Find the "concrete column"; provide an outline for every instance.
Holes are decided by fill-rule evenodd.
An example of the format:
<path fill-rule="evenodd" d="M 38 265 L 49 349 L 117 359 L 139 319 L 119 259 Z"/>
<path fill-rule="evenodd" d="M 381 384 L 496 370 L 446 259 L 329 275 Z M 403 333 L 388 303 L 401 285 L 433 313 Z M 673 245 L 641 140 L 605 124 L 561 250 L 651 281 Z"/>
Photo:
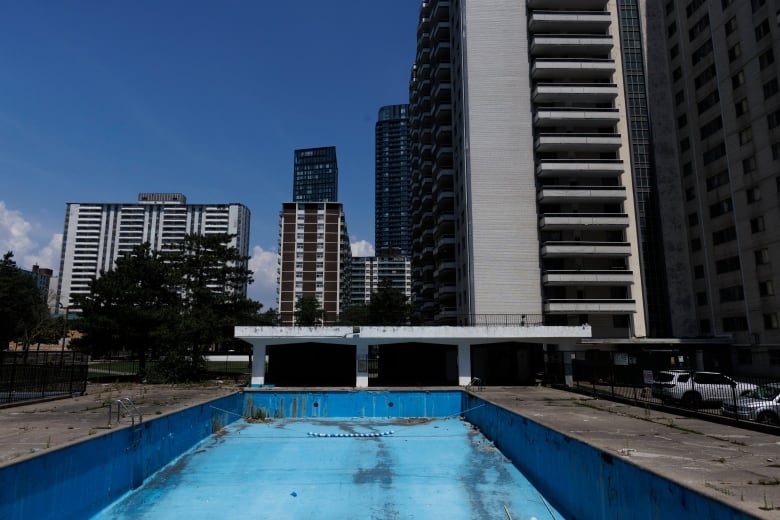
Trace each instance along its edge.
<path fill-rule="evenodd" d="M 355 386 L 358 388 L 366 388 L 369 386 L 368 379 L 368 355 L 369 347 L 367 343 L 358 341 L 356 344 L 356 382 Z"/>
<path fill-rule="evenodd" d="M 458 368 L 458 384 L 461 386 L 465 386 L 469 384 L 472 378 L 471 373 L 471 349 L 470 344 L 466 343 L 456 345 L 458 348 L 457 362 Z"/>
<path fill-rule="evenodd" d="M 253 345 L 253 352 L 252 367 L 251 382 L 250 386 L 254 387 L 259 386 L 265 386 L 265 375 L 266 365 L 265 361 L 266 355 L 266 345 L 262 345 Z"/>

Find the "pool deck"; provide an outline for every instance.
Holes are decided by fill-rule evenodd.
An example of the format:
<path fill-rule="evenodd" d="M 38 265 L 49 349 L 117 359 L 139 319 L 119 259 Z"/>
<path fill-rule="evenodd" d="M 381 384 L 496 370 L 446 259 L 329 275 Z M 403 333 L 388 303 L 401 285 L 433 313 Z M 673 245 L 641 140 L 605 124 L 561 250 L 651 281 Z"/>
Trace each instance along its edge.
<path fill-rule="evenodd" d="M 486 387 L 475 395 L 552 429 L 760 518 L 780 518 L 780 436 L 735 427 L 670 413 L 598 399 L 546 387 Z M 108 403 L 120 397 L 131 397 L 147 420 L 239 391 L 233 382 L 220 385 L 91 385 L 84 396 L 12 407 L 0 408 L 0 466 L 17 462 L 46 451 L 108 432 Z M 115 428 L 126 427 L 130 422 L 124 418 Z M 320 390 L 312 388 L 300 389 L 275 388 L 270 390 Z M 321 390 L 350 390 L 329 388 Z"/>

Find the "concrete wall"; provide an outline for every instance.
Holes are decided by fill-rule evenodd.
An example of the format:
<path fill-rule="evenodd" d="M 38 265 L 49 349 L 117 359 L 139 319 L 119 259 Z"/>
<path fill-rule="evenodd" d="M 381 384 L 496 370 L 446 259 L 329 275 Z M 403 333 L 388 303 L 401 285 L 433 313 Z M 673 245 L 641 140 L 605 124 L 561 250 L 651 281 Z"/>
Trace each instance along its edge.
<path fill-rule="evenodd" d="M 125 493 L 142 484 L 145 479 L 210 435 L 217 429 L 239 418 L 243 407 L 243 394 L 235 394 L 176 413 L 145 421 L 136 427 L 124 428 L 26 460 L 20 463 L 0 468 L 0 518 L 6 520 L 88 518 L 96 514 Z"/>
<path fill-rule="evenodd" d="M 634 518 L 676 518 L 745 519 L 753 517 L 684 487 L 639 468 L 628 462 L 561 433 L 550 430 L 532 421 L 470 395 L 464 395 L 464 416 L 500 449 L 526 476 L 552 505 L 566 517 L 587 520 Z"/>

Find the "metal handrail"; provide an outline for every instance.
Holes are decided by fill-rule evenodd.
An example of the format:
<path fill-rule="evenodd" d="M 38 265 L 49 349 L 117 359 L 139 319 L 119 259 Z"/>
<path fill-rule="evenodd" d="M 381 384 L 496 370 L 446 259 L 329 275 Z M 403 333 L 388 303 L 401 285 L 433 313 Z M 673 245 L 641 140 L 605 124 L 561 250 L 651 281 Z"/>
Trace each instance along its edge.
<path fill-rule="evenodd" d="M 138 417 L 139 425 L 144 420 L 141 413 L 129 397 L 125 397 L 114 400 L 109 403 L 109 414 L 108 427 L 112 427 L 112 420 L 114 407 L 116 404 L 116 425 L 121 421 L 122 411 L 131 417 L 131 425 L 135 425 L 135 418 Z"/>

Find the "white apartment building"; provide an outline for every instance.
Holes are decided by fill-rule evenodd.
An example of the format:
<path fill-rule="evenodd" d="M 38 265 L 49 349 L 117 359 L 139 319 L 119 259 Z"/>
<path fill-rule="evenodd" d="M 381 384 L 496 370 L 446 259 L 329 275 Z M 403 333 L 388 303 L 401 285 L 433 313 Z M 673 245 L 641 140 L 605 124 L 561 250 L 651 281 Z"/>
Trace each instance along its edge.
<path fill-rule="evenodd" d="M 400 256 L 366 256 L 364 257 L 352 257 L 351 264 L 350 305 L 366 305 L 370 303 L 372 294 L 377 291 L 383 281 L 389 280 L 393 288 L 401 291 L 409 299 L 411 295 L 411 265 L 408 257 Z"/>
<path fill-rule="evenodd" d="M 616 2 L 608 0 L 490 0 L 477 2 L 434 0 L 423 2 L 418 27 L 418 50 L 410 85 L 413 295 L 426 323 L 467 323 L 479 316 L 495 314 L 543 315 L 546 323 L 560 325 L 591 324 L 594 338 L 629 338 L 646 336 L 645 312 L 622 67 L 620 30 Z"/>
<path fill-rule="evenodd" d="M 91 281 L 97 277 L 101 271 L 108 271 L 114 268 L 117 258 L 137 245 L 149 242 L 154 250 L 164 250 L 167 245 L 181 241 L 187 234 L 211 234 L 226 233 L 235 235 L 232 245 L 238 249 L 244 257 L 249 255 L 250 210 L 245 206 L 237 203 L 221 204 L 188 204 L 184 195 L 176 193 L 140 193 L 137 203 L 67 203 L 66 209 L 57 297 L 58 305 L 77 311 L 72 304 L 72 296 L 76 294 L 88 294 Z"/>

